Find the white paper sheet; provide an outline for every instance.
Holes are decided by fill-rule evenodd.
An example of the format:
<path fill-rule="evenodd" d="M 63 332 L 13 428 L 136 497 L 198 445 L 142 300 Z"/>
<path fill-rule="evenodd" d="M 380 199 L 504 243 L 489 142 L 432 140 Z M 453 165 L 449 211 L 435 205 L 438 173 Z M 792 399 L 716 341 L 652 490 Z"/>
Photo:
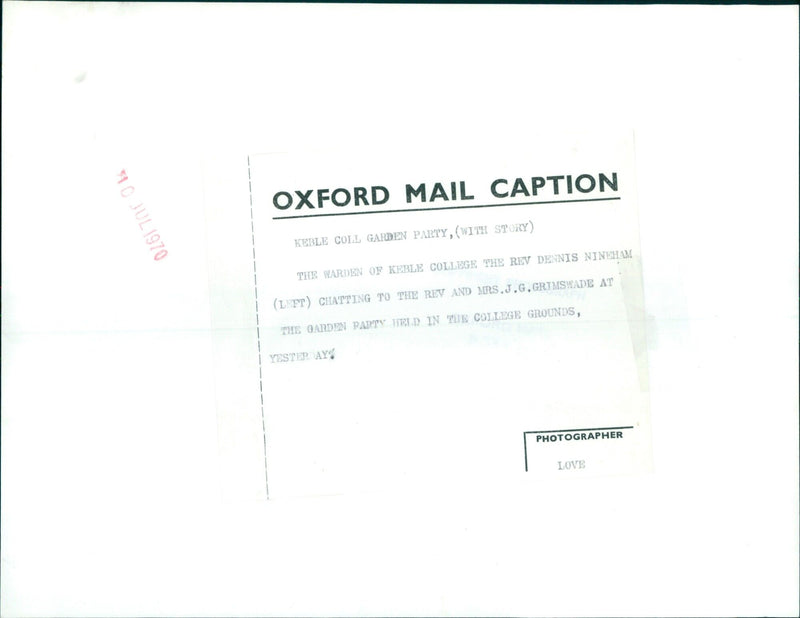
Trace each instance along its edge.
<path fill-rule="evenodd" d="M 230 438 L 224 458 L 232 461 L 230 489 L 253 477 L 250 466 L 264 467 L 263 496 L 319 495 L 397 490 L 410 491 L 426 483 L 460 486 L 479 494 L 482 487 L 533 478 L 568 478 L 647 471 L 650 467 L 649 394 L 632 135 L 539 137 L 528 151 L 437 153 L 433 152 L 254 154 L 239 159 L 238 182 L 248 184 L 248 202 L 230 203 L 231 188 L 221 184 L 208 203 L 212 323 L 218 319 L 227 328 L 215 330 L 218 411 L 220 427 L 234 435 L 242 416 L 250 419 L 248 434 Z M 240 298 L 252 298 L 252 312 L 235 337 L 230 337 L 230 305 Z M 259 374 L 246 383 L 229 377 L 248 356 Z M 239 262 L 232 256 L 250 245 L 253 259 Z M 238 221 L 238 229 L 221 222 Z"/>

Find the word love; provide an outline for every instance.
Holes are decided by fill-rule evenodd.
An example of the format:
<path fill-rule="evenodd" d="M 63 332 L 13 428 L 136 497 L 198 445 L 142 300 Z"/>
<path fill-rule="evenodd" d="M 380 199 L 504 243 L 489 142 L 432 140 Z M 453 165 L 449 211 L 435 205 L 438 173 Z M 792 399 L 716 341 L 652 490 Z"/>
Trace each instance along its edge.
<path fill-rule="evenodd" d="M 162 239 L 156 228 L 152 226 L 152 221 L 143 203 L 130 203 L 129 208 L 133 211 L 143 237 L 150 251 L 155 251 L 152 258 L 157 262 L 167 257 L 168 252 L 163 241 L 157 244 Z M 132 196 L 135 192 L 135 188 L 129 182 L 128 176 L 124 168 L 118 173 L 118 185 L 123 185 L 120 190 L 120 195 L 122 199 L 126 200 Z M 148 230 L 148 223 L 151 229 Z"/>

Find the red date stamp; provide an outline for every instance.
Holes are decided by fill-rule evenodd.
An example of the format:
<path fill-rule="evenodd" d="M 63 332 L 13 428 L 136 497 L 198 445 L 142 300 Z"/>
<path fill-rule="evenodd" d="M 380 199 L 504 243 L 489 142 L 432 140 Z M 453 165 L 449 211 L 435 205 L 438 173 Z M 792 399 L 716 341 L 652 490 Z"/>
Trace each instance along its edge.
<path fill-rule="evenodd" d="M 152 254 L 154 261 L 160 261 L 167 257 L 168 253 L 165 244 L 157 230 L 152 223 L 150 216 L 142 202 L 135 204 L 136 200 L 132 200 L 128 207 L 133 211 L 144 240 L 149 247 L 149 251 L 156 251 Z M 127 201 L 135 192 L 135 187 L 130 183 L 126 170 L 122 169 L 118 175 L 118 185 L 123 185 L 120 190 L 120 195 L 122 199 Z"/>

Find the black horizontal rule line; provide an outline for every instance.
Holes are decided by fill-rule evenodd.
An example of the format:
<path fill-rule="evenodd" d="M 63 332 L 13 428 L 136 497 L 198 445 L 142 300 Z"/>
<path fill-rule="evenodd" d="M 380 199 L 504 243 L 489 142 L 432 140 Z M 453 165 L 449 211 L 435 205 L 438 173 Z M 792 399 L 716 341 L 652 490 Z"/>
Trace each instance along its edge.
<path fill-rule="evenodd" d="M 631 429 L 635 426 L 622 426 L 620 427 L 603 427 L 593 428 L 571 429 L 548 430 L 544 431 L 529 431 L 523 432 L 526 434 L 553 433 L 561 433 L 581 431 L 593 431 L 610 430 Z"/>
<path fill-rule="evenodd" d="M 590 202 L 620 200 L 622 197 L 607 197 L 603 198 L 592 198 L 565 200 L 559 200 L 528 202 L 503 203 L 471 205 L 430 207 L 382 210 L 364 211 L 334 212 L 272 217 L 272 220 L 281 220 L 320 217 L 395 213 L 410 212 L 436 211 L 460 209 L 490 208 L 497 207 L 550 204 L 567 203 Z"/>

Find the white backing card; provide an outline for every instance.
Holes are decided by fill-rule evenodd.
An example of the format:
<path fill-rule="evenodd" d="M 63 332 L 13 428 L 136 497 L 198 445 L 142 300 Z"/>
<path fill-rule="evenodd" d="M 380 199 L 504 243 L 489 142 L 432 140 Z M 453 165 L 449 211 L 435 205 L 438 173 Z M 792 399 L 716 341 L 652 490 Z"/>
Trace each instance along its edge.
<path fill-rule="evenodd" d="M 798 6 L 518 6 L 82 3 L 5 3 L 3 7 L 2 503 L 0 612 L 5 616 L 276 615 L 791 616 L 798 615 Z M 528 191 L 501 200 L 534 202 L 533 177 L 616 173 L 620 200 L 275 220 L 274 193 L 381 185 L 406 209 L 406 187 L 465 181 L 470 200 L 425 201 L 435 207 L 494 203 L 493 180 L 522 178 Z M 530 291 L 537 282 L 614 278 L 580 298 Z M 625 437 L 576 440 L 536 443 L 536 436 L 620 426 Z M 435 316 L 441 323 L 354 331 L 352 322 Z M 482 227 L 489 233 L 446 240 L 413 238 L 416 231 Z M 320 297 L 370 293 L 375 299 L 348 308 L 320 306 Z M 334 359 L 271 363 L 269 355 L 332 350 Z M 369 267 L 420 263 L 422 272 L 370 275 Z M 589 261 L 584 253 L 629 250 L 631 258 Z M 478 267 L 431 272 L 430 264 L 472 260 Z M 407 240 L 369 243 L 366 235 L 407 231 Z M 474 315 L 519 310 L 520 318 L 476 322 Z M 349 330 L 308 334 L 308 325 L 341 322 Z M 362 275 L 326 280 L 325 269 L 365 269 Z M 346 211 L 324 200 L 323 209 L 291 209 L 302 215 Z M 324 237 L 328 246 L 293 247 L 295 239 Z M 574 253 L 578 261 L 539 263 L 539 257 Z M 581 316 L 527 313 L 572 306 Z M 498 233 L 495 226 L 526 224 L 534 231 Z M 304 297 L 311 309 L 273 309 Z M 557 469 L 559 461 L 585 461 L 585 468 Z M 336 236 L 358 236 L 362 242 L 336 245 Z M 449 314 L 467 315 L 467 322 L 446 324 Z M 449 296 L 425 299 L 425 291 L 441 289 Z M 604 455 L 624 454 L 627 461 L 603 462 Z M 299 268 L 319 278 L 300 281 Z"/>

